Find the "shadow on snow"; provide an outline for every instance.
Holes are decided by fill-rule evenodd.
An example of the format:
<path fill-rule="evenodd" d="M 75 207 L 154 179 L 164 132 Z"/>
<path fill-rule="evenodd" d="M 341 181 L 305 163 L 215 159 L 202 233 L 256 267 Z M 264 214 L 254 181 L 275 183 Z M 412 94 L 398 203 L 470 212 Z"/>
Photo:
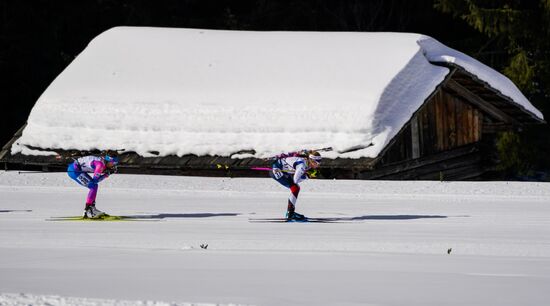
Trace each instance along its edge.
<path fill-rule="evenodd" d="M 334 218 L 332 219 L 339 220 L 351 221 L 372 220 L 408 220 L 417 219 L 444 218 L 448 218 L 447 216 L 437 215 L 364 215 L 366 216 L 350 217 Z"/>
<path fill-rule="evenodd" d="M 4 213 L 17 212 L 32 212 L 32 210 L 0 210 L 0 213 Z"/>
<path fill-rule="evenodd" d="M 160 213 L 162 214 L 150 215 L 128 215 L 122 216 L 126 219 L 156 219 L 177 218 L 200 218 L 219 217 L 234 216 L 238 216 L 238 213 L 196 213 L 178 214 Z"/>

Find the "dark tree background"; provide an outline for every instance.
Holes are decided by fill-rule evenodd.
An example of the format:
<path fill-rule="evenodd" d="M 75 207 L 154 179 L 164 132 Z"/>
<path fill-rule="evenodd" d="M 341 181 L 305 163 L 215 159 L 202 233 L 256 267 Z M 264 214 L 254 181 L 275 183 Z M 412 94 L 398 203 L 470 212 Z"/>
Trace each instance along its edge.
<path fill-rule="evenodd" d="M 279 1 L 255 0 L 0 0 L 0 71 L 3 77 L 0 86 L 1 115 L 0 144 L 5 144 L 25 122 L 32 107 L 40 95 L 55 78 L 86 46 L 93 37 L 114 26 L 143 26 L 246 30 L 329 31 L 389 31 L 422 33 L 433 37 L 451 47 L 466 53 L 507 74 L 539 108 L 546 112 L 549 103 L 548 54 L 549 33 L 550 0 L 529 1 L 507 0 L 293 0 Z M 549 148 L 548 127 L 540 127 L 522 137 L 515 137 L 509 145 L 518 147 L 520 159 L 533 159 L 520 167 L 512 162 L 511 167 L 517 167 L 517 171 L 539 167 L 548 167 L 547 158 L 541 159 L 521 153 L 521 148 L 530 146 Z"/>

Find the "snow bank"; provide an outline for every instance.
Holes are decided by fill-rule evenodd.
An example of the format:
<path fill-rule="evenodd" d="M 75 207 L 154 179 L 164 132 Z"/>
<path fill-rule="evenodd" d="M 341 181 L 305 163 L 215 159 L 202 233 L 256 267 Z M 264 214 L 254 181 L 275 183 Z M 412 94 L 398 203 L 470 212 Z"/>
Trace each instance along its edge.
<path fill-rule="evenodd" d="M 30 146 L 48 149 L 124 149 L 149 157 L 152 150 L 164 155 L 206 154 L 227 156 L 239 151 L 254 149 L 257 157 L 271 156 L 282 151 L 331 146 L 341 151 L 351 147 L 373 143 L 371 147 L 345 154 L 327 152 L 326 157 L 376 157 L 449 72 L 447 68 L 430 64 L 430 60 L 454 62 L 486 81 L 540 118 L 543 117 L 505 77 L 469 57 L 443 46 L 431 38 L 417 34 L 397 33 L 271 32 L 224 31 L 187 29 L 117 27 L 99 35 L 56 79 L 38 100 L 30 115 L 22 136 L 12 148 L 12 153 L 33 154 L 23 148 Z"/>
<path fill-rule="evenodd" d="M 217 306 L 222 304 L 209 304 L 202 303 L 198 304 L 194 303 L 183 303 L 151 301 L 132 301 L 124 300 L 102 299 L 86 298 L 66 297 L 55 295 L 43 295 L 21 294 L 16 294 L 2 293 L 0 296 L 0 305 L 7 306 L 21 306 L 25 305 L 42 306 L 53 306 L 57 305 L 70 306 L 132 306 L 136 305 L 145 306 Z M 222 305 L 236 305 L 238 304 L 224 304 Z"/>
<path fill-rule="evenodd" d="M 298 211 L 310 217 L 329 218 L 333 223 L 281 223 L 261 222 L 257 219 L 283 217 L 287 209 L 288 190 L 269 178 L 214 178 L 171 176 L 113 175 L 101 183 L 97 206 L 111 214 L 131 218 L 126 222 L 52 221 L 59 218 L 81 215 L 88 190 L 78 185 L 64 173 L 24 173 L 0 171 L 0 305 L 163 305 L 162 301 L 172 301 L 275 306 L 290 305 L 547 305 L 550 295 L 550 183 L 512 182 L 428 182 L 337 180 L 310 180 L 303 183 L 297 205 Z M 206 250 L 200 244 L 209 244 Z"/>
<path fill-rule="evenodd" d="M 303 187 L 307 189 L 306 193 L 313 192 L 318 194 L 343 198 L 431 198 L 435 197 L 454 198 L 459 201 L 465 198 L 480 198 L 492 200 L 514 198 L 528 200 L 538 200 L 550 198 L 550 183 L 542 182 L 450 182 L 428 181 L 389 181 L 375 180 L 371 181 L 357 180 L 308 180 Z M 140 190 L 153 194 L 178 193 L 186 192 L 206 194 L 220 192 L 230 194 L 282 193 L 286 195 L 287 191 L 268 177 L 264 179 L 250 178 L 189 177 L 183 176 L 143 175 L 117 174 L 102 182 L 102 186 L 109 189 Z M 9 189 L 15 186 L 23 188 L 45 190 L 49 188 L 81 188 L 64 173 L 53 173 L 49 172 L 41 173 L 18 171 L 0 171 L 0 187 Z"/>

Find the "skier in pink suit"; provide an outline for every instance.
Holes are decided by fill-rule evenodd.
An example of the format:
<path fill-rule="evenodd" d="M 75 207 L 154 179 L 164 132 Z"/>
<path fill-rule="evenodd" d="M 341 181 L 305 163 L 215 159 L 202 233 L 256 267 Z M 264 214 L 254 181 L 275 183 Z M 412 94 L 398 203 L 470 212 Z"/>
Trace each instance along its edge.
<path fill-rule="evenodd" d="M 99 185 L 98 184 L 112 173 L 116 172 L 116 167 L 118 163 L 118 158 L 110 155 L 105 155 L 104 157 L 98 156 L 87 156 L 78 158 L 72 163 L 68 165 L 68 175 L 79 184 L 89 189 L 86 201 L 84 213 L 84 218 L 99 218 L 106 215 L 106 214 L 95 207 L 95 201 Z M 88 174 L 92 172 L 92 176 Z"/>
<path fill-rule="evenodd" d="M 287 212 L 286 217 L 288 221 L 304 221 L 308 219 L 303 215 L 295 212 L 295 208 L 300 188 L 299 183 L 309 178 L 307 172 L 308 170 L 320 167 L 321 157 L 318 151 L 311 151 L 303 150 L 305 151 L 288 153 L 277 156 L 272 165 L 272 171 L 270 171 L 270 176 L 282 185 L 290 190 L 290 194 L 288 199 Z"/>

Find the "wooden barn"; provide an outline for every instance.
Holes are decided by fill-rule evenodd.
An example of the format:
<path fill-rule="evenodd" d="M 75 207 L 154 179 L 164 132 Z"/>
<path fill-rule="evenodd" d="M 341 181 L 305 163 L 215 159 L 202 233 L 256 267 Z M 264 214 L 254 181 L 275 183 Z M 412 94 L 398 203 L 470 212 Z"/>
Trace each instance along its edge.
<path fill-rule="evenodd" d="M 452 70 L 445 80 L 417 111 L 400 132 L 384 150 L 380 157 L 371 161 L 371 170 L 355 172 L 352 177 L 364 179 L 397 179 L 454 180 L 483 179 L 484 175 L 495 170 L 498 160 L 496 153 L 496 142 L 498 133 L 509 131 L 520 131 L 524 125 L 544 123 L 541 119 L 510 103 L 509 98 L 504 96 L 484 82 L 459 67 L 449 66 Z"/>
<path fill-rule="evenodd" d="M 325 102 L 312 108 L 324 109 L 324 120 L 329 112 L 335 113 L 331 120 L 341 120 L 346 129 L 330 134 L 338 125 L 327 127 L 315 122 L 305 128 L 314 132 L 319 141 L 306 142 L 302 148 L 309 149 L 331 146 L 335 142 L 334 150 L 326 153 L 320 171 L 319 178 L 358 179 L 456 180 L 484 179 L 497 165 L 495 142 L 499 132 L 518 131 L 525 125 L 545 123 L 543 117 L 508 79 L 494 70 L 461 53 L 446 47 L 431 38 L 414 34 L 399 35 L 394 33 L 367 35 L 344 33 L 319 34 L 274 32 L 248 32 L 185 30 L 182 50 L 188 50 L 189 33 L 214 36 L 216 44 L 223 45 L 224 39 L 253 50 L 241 60 L 250 62 L 255 54 L 268 52 L 253 47 L 268 45 L 273 38 L 281 46 L 292 45 L 290 49 L 266 54 L 260 64 L 252 62 L 251 67 L 266 65 L 264 69 L 276 75 L 290 57 L 317 51 L 319 41 L 342 48 L 332 51 L 325 51 L 317 58 L 303 57 L 304 68 L 296 62 L 280 77 L 291 81 L 280 81 L 276 93 L 308 78 L 315 81 L 300 83 L 305 91 L 314 85 L 320 96 L 305 96 L 297 90 L 285 92 L 289 107 L 303 101 L 310 110 L 308 99 Z M 225 119 L 223 112 L 204 119 L 201 112 L 189 113 L 188 109 L 200 104 L 185 104 L 172 125 L 167 128 L 157 122 L 171 120 L 169 115 L 164 115 L 149 128 L 142 131 L 129 123 L 123 133 L 113 127 L 86 135 L 91 128 L 85 125 L 79 133 L 86 141 L 80 148 L 69 134 L 63 134 L 70 126 L 57 125 L 63 116 L 58 113 L 76 105 L 67 118 L 73 118 L 76 112 L 104 102 L 115 106 L 114 97 L 124 101 L 123 107 L 114 107 L 117 121 L 143 122 L 147 119 L 134 118 L 128 102 L 133 96 L 119 93 L 118 88 L 143 88 L 156 81 L 160 76 L 143 83 L 141 79 L 128 79 L 117 85 L 122 68 L 99 73 L 102 79 L 111 78 L 110 82 L 94 84 L 82 77 L 95 69 L 98 58 L 85 51 L 65 70 L 37 102 L 28 122 L 0 152 L 0 160 L 5 170 L 20 169 L 47 171 L 63 171 L 74 156 L 117 150 L 121 161 L 120 172 L 177 175 L 232 176 L 268 176 L 265 172 L 250 170 L 255 166 L 269 166 L 271 162 L 266 153 L 300 148 L 298 142 L 264 148 L 259 142 L 243 143 L 218 141 L 206 150 L 199 150 L 215 124 L 201 126 L 206 120 L 221 121 L 230 138 L 233 121 L 240 126 L 251 123 L 236 134 L 250 132 L 259 139 L 267 139 L 276 132 L 261 124 L 272 118 L 248 119 L 239 123 L 238 112 L 227 110 L 231 119 Z M 224 91 L 222 84 L 238 75 L 255 73 L 253 69 L 223 65 L 223 55 L 214 55 L 215 60 L 209 59 L 201 69 L 221 66 L 217 72 L 204 78 L 216 85 L 215 91 Z M 138 133 L 153 132 L 185 133 L 180 147 L 169 142 L 148 145 L 132 143 Z M 348 93 L 365 89 L 364 97 L 374 92 L 379 93 L 362 116 L 366 122 L 348 126 L 346 118 L 355 123 L 357 102 L 343 103 L 354 98 Z M 248 81 L 260 92 L 271 92 L 274 82 L 267 73 L 264 81 L 255 74 L 224 92 L 228 96 Z M 184 96 L 194 90 L 194 97 L 214 90 L 193 78 L 192 87 L 175 95 Z M 122 149 L 116 141 L 96 139 L 106 133 L 130 134 Z M 179 35 L 183 32 L 163 29 L 148 29 L 154 42 L 160 34 Z M 347 130 L 354 135 L 365 130 L 366 136 L 360 141 L 350 139 L 340 140 Z M 141 31 L 139 37 L 143 37 L 143 29 L 119 29 L 108 35 L 125 35 L 133 31 Z M 146 105 L 150 105 L 160 89 L 152 88 L 147 93 L 141 93 L 140 98 L 151 95 Z M 353 61 L 343 60 L 339 54 L 351 48 L 358 50 L 343 57 L 363 56 Z M 339 66 L 324 66 L 329 55 L 341 62 Z M 75 95 L 80 83 L 90 93 L 84 97 Z M 395 48 L 404 40 L 403 47 L 413 50 L 405 55 Z M 379 87 L 360 85 L 374 83 L 386 74 L 387 82 L 380 82 Z M 402 59 L 402 66 L 386 67 L 384 63 Z M 324 84 L 338 84 L 326 93 L 317 85 Z M 291 80 L 296 74 L 309 69 L 321 69 Z M 133 72 L 131 76 L 159 69 L 156 61 L 148 71 Z M 250 99 L 248 89 L 234 99 Z M 170 79 L 159 85 L 162 90 L 173 85 Z M 200 128 L 208 132 L 191 136 L 189 130 L 196 131 Z M 363 76 L 365 70 L 377 70 L 370 76 Z M 143 118 L 154 116 L 156 112 L 148 110 Z M 94 94 L 98 96 L 93 104 L 86 104 Z M 200 101 L 212 100 L 212 96 L 200 96 Z M 195 122 L 180 131 L 178 120 L 182 125 Z M 231 48 L 219 51 L 224 54 L 236 51 Z M 169 62 L 166 69 L 179 69 Z M 239 108 L 248 110 L 249 105 L 239 104 Z M 163 96 L 156 100 L 163 101 L 173 98 Z M 335 73 L 334 67 L 342 68 L 341 74 Z M 107 43 L 94 42 L 89 48 Z M 212 150 L 216 146 L 226 148 L 221 151 Z M 169 145 L 174 151 L 161 150 Z M 295 46 L 297 37 L 303 46 Z M 103 115 L 90 121 L 102 121 Z M 229 63 L 237 60 L 233 54 Z M 354 89 L 348 84 L 360 84 Z M 117 43 L 124 44 L 124 40 L 116 39 Z M 179 85 L 180 75 L 174 83 Z M 55 118 L 45 123 L 47 117 Z M 258 136 L 257 131 L 267 132 Z M 81 64 L 87 60 L 93 64 Z"/>

